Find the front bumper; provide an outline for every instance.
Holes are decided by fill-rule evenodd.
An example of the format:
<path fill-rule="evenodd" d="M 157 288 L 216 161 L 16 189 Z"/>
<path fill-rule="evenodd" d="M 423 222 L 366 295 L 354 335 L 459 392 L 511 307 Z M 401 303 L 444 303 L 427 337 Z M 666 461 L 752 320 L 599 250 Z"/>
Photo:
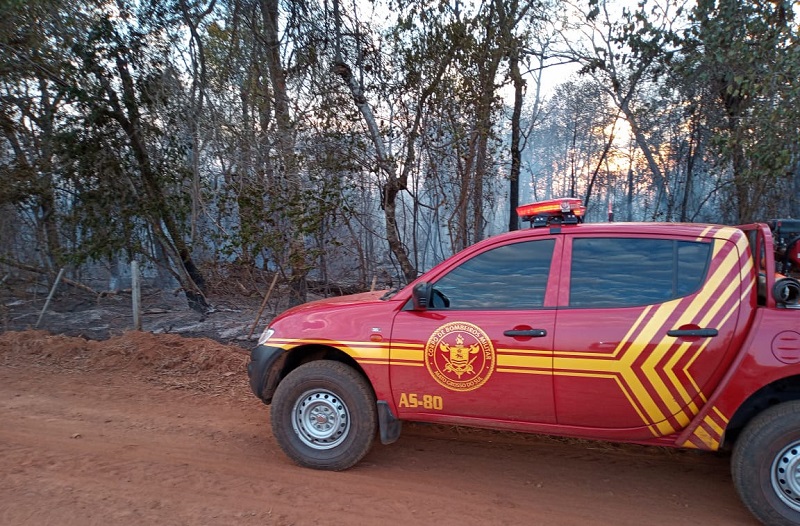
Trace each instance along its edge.
<path fill-rule="evenodd" d="M 280 348 L 263 345 L 259 345 L 251 351 L 250 360 L 247 366 L 247 370 L 251 389 L 255 395 L 265 403 L 269 404 L 280 379 L 280 375 L 286 356 L 285 350 Z"/>

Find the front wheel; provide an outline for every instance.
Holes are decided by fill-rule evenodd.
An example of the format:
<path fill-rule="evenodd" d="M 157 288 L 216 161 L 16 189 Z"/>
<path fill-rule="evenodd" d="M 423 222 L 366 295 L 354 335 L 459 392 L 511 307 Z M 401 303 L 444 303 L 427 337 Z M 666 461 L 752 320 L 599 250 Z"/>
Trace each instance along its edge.
<path fill-rule="evenodd" d="M 377 424 L 375 399 L 372 389 L 364 378 L 349 366 L 334 361 L 318 361 L 305 364 L 294 370 L 281 381 L 276 390 L 272 401 L 271 418 L 273 433 L 281 448 L 293 461 L 302 466 L 317 469 L 338 471 L 346 469 L 357 463 L 370 449 L 376 432 Z"/>
<path fill-rule="evenodd" d="M 754 515 L 764 524 L 778 526 L 800 525 L 800 401 L 789 401 L 767 409 L 749 423 L 735 444 L 732 459 L 732 469 L 733 481 L 741 499 Z"/>

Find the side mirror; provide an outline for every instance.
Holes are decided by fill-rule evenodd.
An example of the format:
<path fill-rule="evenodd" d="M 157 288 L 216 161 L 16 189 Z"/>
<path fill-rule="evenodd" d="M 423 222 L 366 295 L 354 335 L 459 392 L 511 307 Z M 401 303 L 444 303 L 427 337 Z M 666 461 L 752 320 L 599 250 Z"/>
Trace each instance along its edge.
<path fill-rule="evenodd" d="M 412 294 L 412 298 L 414 310 L 419 311 L 424 311 L 428 309 L 431 293 L 431 286 L 426 282 L 420 282 L 413 287 Z"/>

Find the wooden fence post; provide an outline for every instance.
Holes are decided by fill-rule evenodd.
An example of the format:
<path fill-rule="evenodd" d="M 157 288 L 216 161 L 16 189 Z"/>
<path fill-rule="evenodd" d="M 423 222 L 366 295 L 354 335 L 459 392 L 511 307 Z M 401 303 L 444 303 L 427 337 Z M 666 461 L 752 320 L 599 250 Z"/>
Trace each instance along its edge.
<path fill-rule="evenodd" d="M 142 331 L 141 312 L 141 292 L 138 262 L 134 260 L 131 263 L 131 284 L 132 298 L 133 320 L 134 330 L 138 331 Z"/>
<path fill-rule="evenodd" d="M 278 279 L 278 273 L 276 272 L 273 279 L 271 284 L 262 302 L 256 318 L 248 335 L 248 340 L 251 338 L 256 328 L 262 314 L 264 310 Z"/>
<path fill-rule="evenodd" d="M 46 311 L 47 310 L 56 290 L 57 287 L 63 276 L 65 269 L 61 268 L 55 280 L 48 296 L 45 304 L 36 323 L 35 328 L 38 328 Z"/>

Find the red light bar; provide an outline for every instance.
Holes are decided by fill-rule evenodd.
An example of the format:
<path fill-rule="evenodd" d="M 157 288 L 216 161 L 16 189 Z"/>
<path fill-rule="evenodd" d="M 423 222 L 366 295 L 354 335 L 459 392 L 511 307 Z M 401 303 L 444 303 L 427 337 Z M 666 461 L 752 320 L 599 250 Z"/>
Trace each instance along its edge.
<path fill-rule="evenodd" d="M 583 217 L 585 212 L 585 208 L 579 198 L 558 198 L 520 206 L 516 210 L 519 217 L 523 220 L 528 220 L 537 216 L 562 216 L 571 214 L 579 218 Z"/>

